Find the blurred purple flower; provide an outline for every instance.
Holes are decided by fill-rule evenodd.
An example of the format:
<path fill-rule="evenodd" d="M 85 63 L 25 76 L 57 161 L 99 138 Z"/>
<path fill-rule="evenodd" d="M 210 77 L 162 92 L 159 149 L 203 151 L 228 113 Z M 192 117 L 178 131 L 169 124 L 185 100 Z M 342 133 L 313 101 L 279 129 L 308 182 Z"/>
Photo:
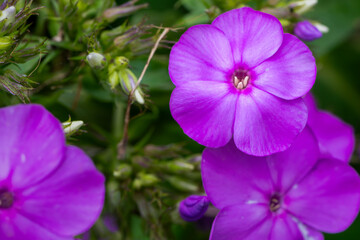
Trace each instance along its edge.
<path fill-rule="evenodd" d="M 220 147 L 226 145 L 232 137 L 238 149 L 251 155 L 263 156 L 282 151 L 288 148 L 296 137 L 305 127 L 307 119 L 307 109 L 301 97 L 309 91 L 315 82 L 316 70 L 315 60 L 307 46 L 295 37 L 289 34 L 284 34 L 280 22 L 273 16 L 245 7 L 227 12 L 215 19 L 211 25 L 199 25 L 189 28 L 171 50 L 169 65 L 169 73 L 172 81 L 176 86 L 171 96 L 170 107 L 172 115 L 187 135 L 199 143 L 209 147 Z"/>
<path fill-rule="evenodd" d="M 309 113 L 308 121 L 308 125 L 313 132 L 316 137 L 317 138 L 321 154 L 321 157 L 325 158 L 329 157 L 338 159 L 345 162 L 349 162 L 355 147 L 355 136 L 353 128 L 332 114 L 325 111 L 321 111 L 317 109 L 314 97 L 309 93 L 304 98 L 305 102 L 307 105 Z"/>
<path fill-rule="evenodd" d="M 356 171 L 346 163 L 335 159 L 321 159 L 316 139 L 308 128 L 305 128 L 288 150 L 266 157 L 256 157 L 247 155 L 238 150 L 233 143 L 217 149 L 208 148 L 204 150 L 202 164 L 202 175 L 204 188 L 211 203 L 220 210 L 214 222 L 210 239 L 215 240 L 261 239 L 288 240 L 307 239 L 320 240 L 324 239 L 321 232 L 334 233 L 343 231 L 351 225 L 359 211 L 360 203 L 360 178 Z"/>
<path fill-rule="evenodd" d="M 322 37 L 322 34 L 320 30 L 310 22 L 308 21 L 301 21 L 296 24 L 294 30 L 294 34 L 304 41 L 312 41 Z"/>
<path fill-rule="evenodd" d="M 185 199 L 180 202 L 179 209 L 179 213 L 182 218 L 186 221 L 194 221 L 198 220 L 203 217 L 209 206 L 209 201 L 207 197 L 208 196 L 203 196 L 191 195 Z"/>
<path fill-rule="evenodd" d="M 26 239 L 47 240 L 71 240 L 77 235 L 86 231 L 94 224 L 102 209 L 104 198 L 104 176 L 97 170 L 92 162 L 83 151 L 76 147 L 65 145 L 65 139 L 63 130 L 59 121 L 40 105 L 29 104 L 31 105 L 18 105 L 0 109 L 0 214 L 0 239 L 22 240 Z"/>

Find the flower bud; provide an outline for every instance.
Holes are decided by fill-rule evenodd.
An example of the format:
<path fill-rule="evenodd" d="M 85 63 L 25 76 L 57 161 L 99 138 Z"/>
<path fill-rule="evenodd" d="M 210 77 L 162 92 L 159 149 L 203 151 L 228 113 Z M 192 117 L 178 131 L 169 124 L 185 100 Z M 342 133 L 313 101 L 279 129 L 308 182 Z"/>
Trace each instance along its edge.
<path fill-rule="evenodd" d="M 192 192 L 194 192 L 198 190 L 198 188 L 197 184 L 190 182 L 182 178 L 175 176 L 170 176 L 165 179 L 172 185 L 172 186 L 181 191 Z"/>
<path fill-rule="evenodd" d="M 124 92 L 128 94 L 131 92 L 136 85 L 137 79 L 130 69 L 127 68 L 119 71 L 120 84 Z M 139 86 L 138 86 L 134 92 L 134 97 L 136 101 L 140 104 L 144 104 L 145 102 L 144 97 L 143 99 L 143 94 Z"/>
<path fill-rule="evenodd" d="M 208 208 L 210 203 L 207 197 L 208 196 L 204 196 L 190 195 L 190 196 L 180 202 L 179 209 L 179 213 L 182 218 L 186 221 L 194 221 L 198 220 L 203 217 Z"/>
<path fill-rule="evenodd" d="M 3 11 L 1 12 L 0 21 L 3 21 L 5 18 L 6 20 L 5 26 L 7 26 L 15 21 L 16 9 L 14 6 L 11 6 L 9 7 Z"/>
<path fill-rule="evenodd" d="M 0 51 L 3 50 L 7 50 L 13 43 L 13 39 L 9 36 L 2 36 L 4 37 L 0 37 Z"/>
<path fill-rule="evenodd" d="M 124 163 L 117 165 L 113 173 L 114 177 L 118 178 L 119 179 L 125 179 L 129 177 L 132 173 L 132 167 L 128 164 Z"/>
<path fill-rule="evenodd" d="M 290 4 L 289 6 L 295 13 L 302 14 L 306 12 L 311 9 L 314 5 L 316 5 L 318 1 L 316 0 L 299 0 L 301 1 L 297 1 Z"/>
<path fill-rule="evenodd" d="M 195 166 L 187 162 L 179 160 L 175 160 L 177 161 L 173 161 L 166 163 L 166 166 L 169 171 L 172 172 L 176 173 L 186 171 L 190 171 L 194 170 Z"/>
<path fill-rule="evenodd" d="M 133 183 L 133 188 L 138 189 L 142 188 L 143 187 L 149 187 L 155 185 L 159 180 L 155 175 L 146 173 L 140 172 L 137 176 Z"/>
<path fill-rule="evenodd" d="M 297 23 L 294 29 L 294 34 L 304 41 L 312 41 L 322 37 L 322 33 L 311 23 L 308 21 L 303 21 Z"/>
<path fill-rule="evenodd" d="M 106 62 L 106 58 L 101 54 L 94 52 L 92 52 L 88 54 L 86 58 L 90 66 L 91 67 L 95 69 L 101 69 L 105 66 Z"/>
<path fill-rule="evenodd" d="M 110 8 L 104 11 L 103 15 L 104 19 L 108 20 L 110 23 L 118 18 L 128 16 L 140 9 L 145 8 L 148 6 L 148 3 L 146 3 L 138 5 L 133 5 L 138 1 L 130 1 L 128 2 L 116 7 Z"/>
<path fill-rule="evenodd" d="M 69 119 L 69 121 L 62 123 L 63 129 L 66 135 L 69 136 L 73 135 L 75 133 L 83 126 L 84 122 L 80 120 L 81 121 L 70 121 Z"/>

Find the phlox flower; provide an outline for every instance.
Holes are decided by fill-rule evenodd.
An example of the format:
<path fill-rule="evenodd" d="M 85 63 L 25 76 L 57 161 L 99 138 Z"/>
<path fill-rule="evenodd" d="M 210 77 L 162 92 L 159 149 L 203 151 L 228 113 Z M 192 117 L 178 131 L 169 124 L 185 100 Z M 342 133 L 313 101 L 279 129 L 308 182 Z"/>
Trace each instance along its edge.
<path fill-rule="evenodd" d="M 337 159 L 345 162 L 349 162 L 355 147 L 355 136 L 353 128 L 351 126 L 329 112 L 317 109 L 314 97 L 309 93 L 304 98 L 306 104 L 308 108 L 308 122 L 307 124 L 314 134 L 318 142 L 320 150 L 321 156 L 324 158 L 329 157 Z"/>
<path fill-rule="evenodd" d="M 198 220 L 203 217 L 209 206 L 209 201 L 207 197 L 207 196 L 190 195 L 190 196 L 181 201 L 179 207 L 179 213 L 182 218 L 186 221 L 194 221 Z"/>
<path fill-rule="evenodd" d="M 304 21 L 302 21 L 296 24 L 294 30 L 294 34 L 300 38 L 301 39 L 307 41 L 313 41 L 317 39 L 322 37 L 322 32 L 314 25 L 310 22 L 306 20 Z"/>
<path fill-rule="evenodd" d="M 104 199 L 104 176 L 95 167 L 91 160 L 83 151 L 76 147 L 66 145 L 64 134 L 61 124 L 55 117 L 40 105 L 29 104 L 13 106 L 0 109 L 0 240 L 72 240 L 75 236 L 88 230 L 95 222 L 101 212 Z"/>
<path fill-rule="evenodd" d="M 172 115 L 187 135 L 199 143 L 208 147 L 220 147 L 225 145 L 233 138 L 238 149 L 250 155 L 263 156 L 282 151 L 290 147 L 295 138 L 305 127 L 307 119 L 307 109 L 301 97 L 309 91 L 315 82 L 316 70 L 315 60 L 307 46 L 291 34 L 284 34 L 280 22 L 273 16 L 245 7 L 226 12 L 215 19 L 211 25 L 199 25 L 189 28 L 174 46 L 170 54 L 169 67 L 169 73 L 172 81 L 176 87 L 171 95 L 170 108 Z"/>
<path fill-rule="evenodd" d="M 238 150 L 232 142 L 223 147 L 216 149 L 208 148 L 204 150 L 201 169 L 204 188 L 211 203 L 220 210 L 213 223 L 210 239 L 215 240 L 311 240 L 320 240 L 324 239 L 321 232 L 336 233 L 343 231 L 351 225 L 359 211 L 360 203 L 360 178 L 356 171 L 346 163 L 337 159 L 321 158 L 316 139 L 307 126 L 288 150 L 265 157 L 258 157 L 247 155 Z"/>

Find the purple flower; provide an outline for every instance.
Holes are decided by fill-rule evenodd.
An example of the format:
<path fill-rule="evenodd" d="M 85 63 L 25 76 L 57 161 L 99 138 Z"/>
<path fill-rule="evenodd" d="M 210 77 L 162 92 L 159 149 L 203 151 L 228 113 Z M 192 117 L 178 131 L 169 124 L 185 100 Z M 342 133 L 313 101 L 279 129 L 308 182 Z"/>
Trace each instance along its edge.
<path fill-rule="evenodd" d="M 94 224 L 102 209 L 104 198 L 104 178 L 84 152 L 76 147 L 66 145 L 63 130 L 59 121 L 45 109 L 41 105 L 18 105 L 0 109 L 0 214 L 0 239 L 22 240 L 26 239 L 43 240 L 72 240 L 77 235 L 87 230 Z"/>
<path fill-rule="evenodd" d="M 350 226 L 359 211 L 360 203 L 360 178 L 356 171 L 346 163 L 335 159 L 321 159 L 316 140 L 309 128 L 305 128 L 288 150 L 266 157 L 258 157 L 246 155 L 237 149 L 233 143 L 217 149 L 208 148 L 204 150 L 201 168 L 204 188 L 211 203 L 220 210 L 213 224 L 210 240 L 254 240 L 263 239 L 274 240 L 323 239 L 321 232 L 334 233 L 343 231 Z"/>
<path fill-rule="evenodd" d="M 180 202 L 179 209 L 180 216 L 186 221 L 194 221 L 198 220 L 203 217 L 209 206 L 209 201 L 207 197 L 208 196 L 203 196 L 191 195 L 185 199 Z"/>
<path fill-rule="evenodd" d="M 355 147 L 355 137 L 353 128 L 335 116 L 330 113 L 325 111 L 321 111 L 317 109 L 314 97 L 310 94 L 307 94 L 304 98 L 305 102 L 307 105 L 309 113 L 308 118 L 308 125 L 311 129 L 315 135 L 318 141 L 321 154 L 321 157 L 325 158 L 329 157 L 338 159 L 345 162 L 349 162 Z"/>
<path fill-rule="evenodd" d="M 288 148 L 296 137 L 305 127 L 307 119 L 307 109 L 301 97 L 310 90 L 314 83 L 316 75 L 316 67 L 314 58 L 307 46 L 295 37 L 289 34 L 284 34 L 280 22 L 273 16 L 245 7 L 227 12 L 221 15 L 210 25 L 197 25 L 188 29 L 170 51 L 169 72 L 172 81 L 176 86 L 171 96 L 170 107 L 172 115 L 187 135 L 199 143 L 209 147 L 220 147 L 226 145 L 232 137 L 237 147 L 242 151 L 251 155 L 263 156 L 282 151 Z"/>
<path fill-rule="evenodd" d="M 294 30 L 294 34 L 304 41 L 312 41 L 322 37 L 322 33 L 321 32 L 318 28 L 308 21 L 301 21 L 296 24 Z"/>

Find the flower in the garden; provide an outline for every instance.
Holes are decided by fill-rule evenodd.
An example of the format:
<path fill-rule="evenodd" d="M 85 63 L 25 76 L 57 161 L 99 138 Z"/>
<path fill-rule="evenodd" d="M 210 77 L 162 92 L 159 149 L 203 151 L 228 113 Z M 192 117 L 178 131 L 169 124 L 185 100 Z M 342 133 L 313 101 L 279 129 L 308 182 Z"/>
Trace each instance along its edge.
<path fill-rule="evenodd" d="M 170 106 L 172 115 L 187 135 L 199 143 L 208 147 L 222 147 L 233 137 L 236 145 L 240 150 L 251 155 L 263 156 L 282 151 L 288 148 L 296 137 L 305 127 L 307 119 L 307 109 L 301 97 L 307 93 L 313 85 L 316 77 L 316 69 L 315 60 L 307 46 L 298 39 L 290 34 L 284 34 L 280 22 L 273 16 L 246 7 L 226 12 L 215 19 L 211 25 L 199 25 L 189 28 L 182 36 L 172 49 L 169 62 L 169 73 L 172 81 L 176 87 L 171 95 Z"/>
<path fill-rule="evenodd" d="M 182 218 L 186 221 L 194 221 L 198 220 L 203 217 L 209 206 L 209 201 L 207 197 L 207 196 L 190 195 L 190 196 L 180 202 L 179 209 L 179 213 Z"/>
<path fill-rule="evenodd" d="M 96 221 L 102 210 L 104 198 L 104 177 L 95 167 L 91 160 L 83 151 L 76 147 L 66 145 L 63 129 L 59 121 L 40 105 L 29 104 L 13 106 L 0 109 L 0 234 L 0 240 L 72 240 L 75 236 L 88 230 Z"/>
<path fill-rule="evenodd" d="M 315 101 L 313 96 L 309 92 L 304 98 L 305 102 L 307 105 L 309 113 L 308 114 L 308 125 L 311 129 L 316 137 L 318 141 L 321 154 L 322 157 L 330 157 L 335 158 L 341 160 L 348 163 L 350 159 L 355 147 L 355 136 L 353 128 L 332 114 L 326 111 L 322 111 L 317 109 Z"/>
<path fill-rule="evenodd" d="M 275 240 L 324 239 L 321 232 L 336 233 L 343 231 L 351 225 L 359 211 L 360 203 L 360 178 L 356 171 L 345 162 L 330 158 L 324 159 L 320 157 L 317 142 L 311 130 L 305 128 L 303 132 L 297 137 L 293 145 L 286 151 L 265 157 L 258 157 L 247 155 L 238 150 L 232 143 L 217 149 L 208 148 L 204 150 L 201 169 L 204 188 L 211 203 L 220 210 L 212 226 L 211 240 L 246 240 L 254 239 Z"/>
<path fill-rule="evenodd" d="M 294 30 L 294 34 L 301 39 L 305 41 L 313 41 L 317 39 L 322 37 L 322 32 L 314 25 L 310 22 L 306 20 L 304 21 L 298 22 L 295 26 Z"/>

